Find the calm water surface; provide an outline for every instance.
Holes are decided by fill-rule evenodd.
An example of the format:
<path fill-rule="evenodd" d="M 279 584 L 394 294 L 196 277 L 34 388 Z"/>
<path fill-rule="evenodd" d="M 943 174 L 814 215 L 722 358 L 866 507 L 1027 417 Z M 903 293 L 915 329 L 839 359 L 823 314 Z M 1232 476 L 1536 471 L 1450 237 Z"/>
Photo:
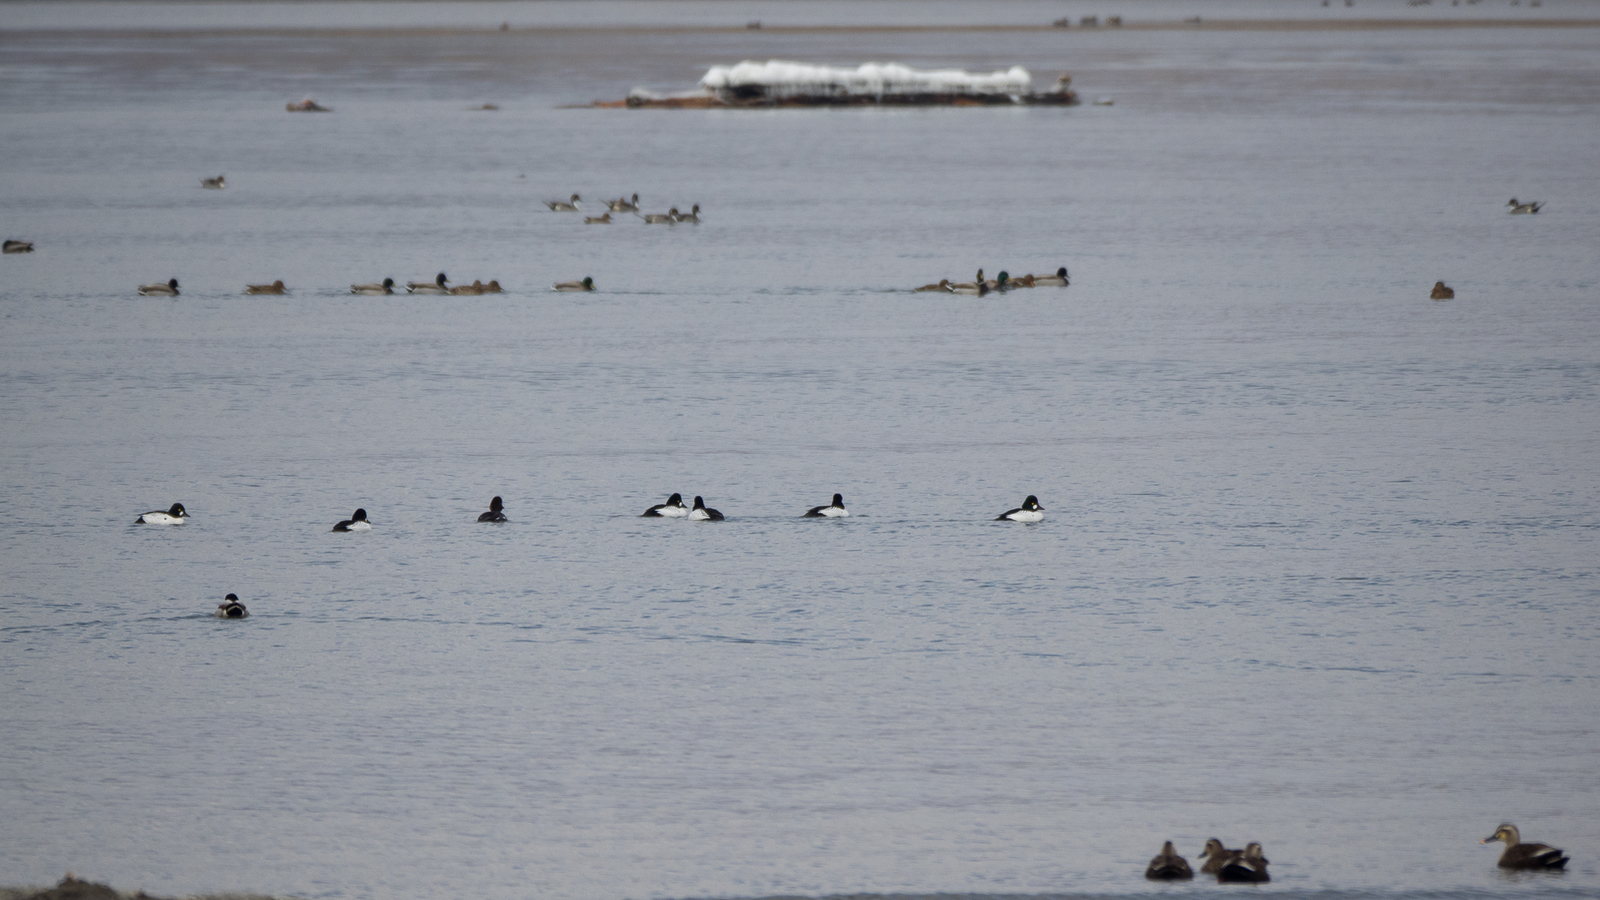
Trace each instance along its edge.
<path fill-rule="evenodd" d="M 1592 898 L 1600 886 L 1600 179 L 1600 28 L 1325 32 L 553 33 L 240 32 L 229 27 L 345 14 L 332 7 L 224 7 L 205 32 L 100 30 L 10 5 L 0 10 L 0 223 L 39 250 L 0 261 L 0 884 L 50 883 L 64 870 L 158 893 L 243 889 L 329 898 L 546 897 L 577 900 L 837 894 L 1211 895 L 1207 882 L 1153 890 L 1139 873 L 1166 838 L 1192 858 L 1207 837 L 1266 845 L 1276 895 Z M 711 65 L 749 58 L 1027 69 L 1116 104 L 1060 109 L 642 112 L 560 108 L 645 88 L 686 89 Z M 699 227 L 590 226 L 539 201 L 637 193 L 649 212 L 701 204 Z M 1506 876 L 1478 842 L 1504 820 L 1572 855 L 1564 875 Z M 975 299 L 908 292 L 926 281 L 1067 265 L 1074 284 Z M 455 281 L 499 279 L 506 295 L 351 297 L 350 282 L 428 280 L 442 269 Z M 721 525 L 636 518 L 675 490 L 724 511 Z M 130 525 L 137 513 L 183 501 L 194 519 L 182 529 Z M 991 521 L 1032 492 L 1048 511 L 1035 527 Z M 798 518 L 838 490 L 855 515 L 843 521 Z M 633 4 L 699 25 L 711 4 Z M 415 5 L 423 24 L 479 24 L 445 5 Z M 251 607 L 243 623 L 208 617 L 228 591 Z M 327 533 L 360 505 L 377 524 L 368 534 Z M 173 277 L 183 296 L 139 299 L 135 286 Z M 173 29 L 218 7 L 155 7 Z M 337 112 L 289 116 L 282 105 L 310 94 Z M 278 279 L 288 297 L 242 297 L 243 284 Z M 599 292 L 555 295 L 549 284 L 587 275 Z M 1510 196 L 1548 202 L 1539 216 L 1507 216 Z M 995 4 L 994 22 L 1032 17 L 1037 4 Z M 498 493 L 512 522 L 474 524 Z M 868 19 L 916 6 L 877 2 L 852 13 Z M 823 22 L 837 3 L 782 5 Z M 1440 278 L 1458 290 L 1453 303 L 1426 299 Z"/>

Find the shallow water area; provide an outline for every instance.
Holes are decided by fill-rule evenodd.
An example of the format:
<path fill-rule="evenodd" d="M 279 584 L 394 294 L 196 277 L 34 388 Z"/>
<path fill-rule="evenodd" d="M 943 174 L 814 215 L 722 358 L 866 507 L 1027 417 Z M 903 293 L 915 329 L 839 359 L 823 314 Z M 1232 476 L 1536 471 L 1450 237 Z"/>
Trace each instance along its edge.
<path fill-rule="evenodd" d="M 776 25 L 883 24 L 914 10 L 934 26 L 1042 23 L 1068 13 L 1180 22 L 1187 3 L 0 4 L 0 227 L 37 251 L 0 258 L 0 723 L 0 884 L 52 884 L 64 871 L 153 894 L 247 891 L 320 897 L 1155 897 L 1247 889 L 1305 898 L 1577 898 L 1600 893 L 1600 581 L 1600 276 L 1600 27 L 805 31 Z M 1001 71 L 1022 65 L 1041 88 L 1066 71 L 1089 104 L 1071 108 L 640 111 L 566 107 L 693 85 L 710 67 L 748 60 Z M 1191 860 L 1210 837 L 1264 843 L 1274 881 L 1259 887 L 1146 884 L 1142 868 L 1168 838 Z M 1480 841 L 1503 820 L 1573 856 L 1566 873 L 1503 874 Z M 542 202 L 581 193 L 584 214 L 637 190 L 646 213 L 702 206 L 700 225 L 588 224 Z M 938 280 L 1056 271 L 1073 284 L 968 297 L 908 290 Z M 453 284 L 498 279 L 504 295 L 352 296 L 351 283 L 430 281 L 443 270 Z M 1206 18 L 1344 15 L 1313 4 L 1238 1 L 1203 8 Z M 638 518 L 676 490 L 728 515 L 720 524 Z M 1514 14 L 1600 19 L 1600 4 L 1550 2 Z M 1359 4 L 1375 17 L 1455 15 L 1438 4 Z M 1031 493 L 1046 510 L 1036 526 L 993 521 Z M 176 501 L 193 516 L 182 528 L 131 524 Z M 229 591 L 250 607 L 242 622 L 210 615 Z M 837 491 L 852 516 L 801 519 Z M 179 297 L 136 297 L 136 286 L 174 277 Z M 283 104 L 309 95 L 335 111 L 290 115 Z M 1511 196 L 1548 203 L 1537 216 L 1507 215 Z M 372 532 L 329 533 L 362 506 Z M 499 494 L 510 522 L 474 522 Z M 281 277 L 286 297 L 240 294 Z M 549 290 L 588 274 L 595 293 Z"/>

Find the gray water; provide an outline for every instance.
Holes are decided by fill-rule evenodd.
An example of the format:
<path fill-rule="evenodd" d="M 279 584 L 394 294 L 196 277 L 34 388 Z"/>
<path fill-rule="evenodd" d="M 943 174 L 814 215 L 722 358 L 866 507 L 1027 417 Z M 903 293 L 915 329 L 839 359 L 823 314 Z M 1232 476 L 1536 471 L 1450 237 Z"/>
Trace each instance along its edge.
<path fill-rule="evenodd" d="M 1600 891 L 1600 301 L 1600 28 L 1369 31 L 725 32 L 292 30 L 305 7 L 161 7 L 166 26 L 203 13 L 205 30 L 122 30 L 75 5 L 0 6 L 0 224 L 38 252 L 0 259 L 0 884 L 51 883 L 63 871 L 157 893 L 244 890 L 344 898 L 675 898 L 857 893 L 1165 896 L 1222 891 L 1209 883 L 1150 888 L 1141 869 L 1167 838 L 1192 859 L 1207 837 L 1265 844 L 1276 895 L 1590 898 Z M 672 112 L 560 108 L 693 83 L 708 66 L 748 59 L 1027 69 L 1116 104 L 1070 108 Z M 701 204 L 700 226 L 585 225 L 539 201 L 637 193 L 649 212 Z M 1506 820 L 1574 857 L 1565 874 L 1503 875 L 1479 841 Z M 908 292 L 926 281 L 1067 265 L 1073 285 L 976 298 Z M 428 280 L 442 269 L 455 281 L 499 279 L 506 295 L 351 297 L 350 282 Z M 636 19 L 756 18 L 743 4 L 612 4 Z M 675 490 L 727 513 L 722 524 L 636 518 Z M 991 521 L 1032 492 L 1048 511 L 1038 526 Z M 183 529 L 130 524 L 176 501 L 194 516 Z M 360 505 L 377 524 L 365 535 L 327 532 Z M 252 610 L 242 623 L 208 616 L 228 591 Z M 852 518 L 799 519 L 840 491 Z M 135 286 L 173 276 L 180 298 L 136 297 Z M 337 111 L 290 116 L 282 106 L 309 94 Z M 406 15 L 449 24 L 455 6 L 419 3 Z M 852 14 L 890 19 L 918 6 L 880 1 Z M 290 296 L 244 297 L 241 287 L 278 278 Z M 1510 196 L 1549 203 L 1536 217 L 1505 214 Z M 555 294 L 549 284 L 587 275 L 597 293 Z M 570 20 L 583 5 L 506 4 Z M 798 20 L 823 20 L 839 5 L 793 3 Z M 512 522 L 473 522 L 498 493 Z M 1543 11 L 1600 18 L 1596 5 L 1548 3 Z M 993 21 L 1020 19 L 1037 5 L 999 3 Z M 1187 4 L 1123 4 L 1176 20 Z M 1309 4 L 1251 5 L 1293 18 Z"/>

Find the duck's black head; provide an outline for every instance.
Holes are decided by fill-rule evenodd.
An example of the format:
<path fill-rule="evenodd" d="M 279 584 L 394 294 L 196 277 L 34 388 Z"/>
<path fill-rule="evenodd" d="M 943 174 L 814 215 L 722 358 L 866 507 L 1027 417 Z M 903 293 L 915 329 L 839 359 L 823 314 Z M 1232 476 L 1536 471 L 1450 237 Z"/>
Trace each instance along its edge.
<path fill-rule="evenodd" d="M 226 594 L 225 600 L 230 603 L 236 603 L 240 601 L 237 595 L 233 593 Z"/>
<path fill-rule="evenodd" d="M 178 279 L 174 278 L 170 279 L 168 283 L 169 287 L 175 290 L 179 288 L 179 284 Z"/>
<path fill-rule="evenodd" d="M 694 499 L 693 508 L 696 509 L 704 509 L 703 497 L 697 495 Z"/>
<path fill-rule="evenodd" d="M 501 496 L 495 496 L 492 500 L 490 506 L 491 511 L 500 512 L 503 508 L 503 502 Z"/>
<path fill-rule="evenodd" d="M 356 522 L 367 521 L 367 513 L 364 508 L 358 508 L 354 513 L 352 517 L 352 521 Z"/>
<path fill-rule="evenodd" d="M 841 508 L 844 506 L 841 493 L 834 493 L 832 500 L 832 506 Z"/>
<path fill-rule="evenodd" d="M 445 273 L 441 272 L 436 276 L 436 282 L 440 287 L 444 286 L 448 279 Z"/>
<path fill-rule="evenodd" d="M 667 505 L 676 506 L 682 506 L 682 501 L 681 494 L 677 493 L 673 493 L 667 500 Z"/>
<path fill-rule="evenodd" d="M 174 503 L 167 513 L 173 517 L 177 518 L 188 517 L 184 507 L 181 503 Z"/>
<path fill-rule="evenodd" d="M 393 287 L 395 283 L 392 278 L 386 277 L 382 282 L 384 289 L 389 289 Z"/>
<path fill-rule="evenodd" d="M 1031 511 L 1041 509 L 1040 505 L 1035 495 L 1029 495 L 1025 500 L 1023 506 L 1026 509 Z"/>
<path fill-rule="evenodd" d="M 1068 271 L 1066 267 L 1059 267 L 1056 273 L 1057 276 L 1064 279 L 1068 277 Z"/>

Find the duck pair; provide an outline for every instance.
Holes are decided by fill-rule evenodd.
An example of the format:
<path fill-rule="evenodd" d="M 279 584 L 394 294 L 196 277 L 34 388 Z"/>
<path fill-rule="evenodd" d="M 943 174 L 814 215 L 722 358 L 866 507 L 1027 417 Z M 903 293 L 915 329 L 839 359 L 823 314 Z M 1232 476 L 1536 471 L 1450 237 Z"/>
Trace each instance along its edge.
<path fill-rule="evenodd" d="M 662 518 L 686 518 L 692 521 L 722 521 L 726 518 L 720 511 L 705 507 L 702 496 L 695 496 L 693 508 L 685 507 L 680 494 L 674 493 L 668 499 L 666 503 L 653 506 L 646 510 L 640 517 Z"/>
<path fill-rule="evenodd" d="M 698 204 L 694 204 L 690 213 L 685 214 L 680 212 L 677 207 L 671 207 L 666 214 L 643 214 L 642 218 L 646 224 L 666 224 L 673 225 L 681 223 L 699 224 L 699 216 L 700 208 Z"/>
<path fill-rule="evenodd" d="M 1261 844 L 1252 842 L 1242 851 L 1226 849 L 1220 840 L 1213 838 L 1208 840 L 1200 856 L 1207 859 L 1201 869 L 1202 874 L 1215 874 L 1222 883 L 1263 883 L 1271 881 L 1267 871 L 1268 860 L 1263 856 Z M 1166 841 L 1160 853 L 1152 859 L 1145 873 L 1146 878 L 1152 880 L 1190 880 L 1194 875 L 1187 860 L 1178 855 L 1171 841 Z"/>

